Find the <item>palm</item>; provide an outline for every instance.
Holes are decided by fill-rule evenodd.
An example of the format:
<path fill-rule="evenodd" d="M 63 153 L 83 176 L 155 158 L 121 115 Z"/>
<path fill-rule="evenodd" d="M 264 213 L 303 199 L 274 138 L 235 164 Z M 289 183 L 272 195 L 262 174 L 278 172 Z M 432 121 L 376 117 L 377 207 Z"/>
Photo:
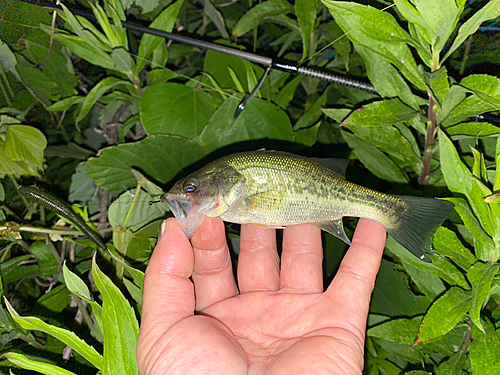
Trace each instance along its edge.
<path fill-rule="evenodd" d="M 212 248 L 202 250 L 203 240 L 194 236 L 193 242 L 195 263 L 192 277 L 196 294 L 195 301 L 192 282 L 185 280 L 177 291 L 189 293 L 181 300 L 178 293 L 166 298 L 178 298 L 176 307 L 161 300 L 158 291 L 148 297 L 148 276 L 146 280 L 143 321 L 138 349 L 138 359 L 142 374 L 282 374 L 307 373 L 322 374 L 360 374 L 363 366 L 363 348 L 365 323 L 369 299 L 377 266 L 363 274 L 344 264 L 342 270 L 325 293 L 322 293 L 321 274 L 321 242 L 316 228 L 304 226 L 298 237 L 304 250 L 286 255 L 286 237 L 280 275 L 275 250 L 259 253 L 252 244 L 266 248 L 273 237 L 267 230 L 251 227 L 243 232 L 238 275 L 240 294 L 229 277 L 232 272 L 226 261 L 220 262 L 227 249 L 219 254 Z M 379 262 L 384 232 L 378 231 L 378 250 L 372 250 L 372 258 Z M 244 242 L 245 236 L 250 237 L 255 233 L 264 235 L 256 241 Z M 148 307 L 148 301 L 153 299 L 157 314 Z M 193 316 L 195 305 L 198 314 Z"/>

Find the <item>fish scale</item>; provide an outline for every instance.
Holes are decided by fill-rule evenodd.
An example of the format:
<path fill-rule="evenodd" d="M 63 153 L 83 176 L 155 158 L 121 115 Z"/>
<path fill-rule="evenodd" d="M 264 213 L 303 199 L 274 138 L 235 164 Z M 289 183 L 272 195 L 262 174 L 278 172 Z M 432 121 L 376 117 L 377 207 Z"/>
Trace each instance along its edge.
<path fill-rule="evenodd" d="M 302 223 L 311 223 L 349 243 L 349 239 L 343 230 L 342 217 L 351 216 L 371 219 L 381 224 L 393 238 L 415 255 L 425 261 L 431 261 L 425 253 L 430 250 L 433 234 L 453 209 L 453 204 L 446 201 L 430 198 L 388 195 L 353 183 L 344 179 L 345 161 L 310 159 L 283 152 L 261 150 L 234 154 L 218 159 L 176 183 L 162 198 L 169 206 L 189 238 L 195 233 L 205 216 L 219 216 L 226 221 L 242 224 L 252 224 L 273 228 L 279 228 Z"/>

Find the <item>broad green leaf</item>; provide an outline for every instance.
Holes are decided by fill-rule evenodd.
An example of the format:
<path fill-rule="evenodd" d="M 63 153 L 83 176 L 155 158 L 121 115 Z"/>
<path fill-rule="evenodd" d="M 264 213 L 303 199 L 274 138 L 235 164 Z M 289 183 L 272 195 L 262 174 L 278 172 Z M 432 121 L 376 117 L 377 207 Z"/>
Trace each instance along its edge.
<path fill-rule="evenodd" d="M 343 29 L 349 39 L 356 45 L 360 45 L 369 49 L 385 58 L 389 62 L 396 66 L 407 79 L 420 89 L 425 89 L 425 85 L 420 73 L 418 71 L 415 61 L 406 42 L 411 42 L 412 38 L 398 24 L 392 15 L 369 6 L 348 2 L 326 0 L 322 0 L 324 5 L 328 7 L 330 12 L 338 25 Z"/>
<path fill-rule="evenodd" d="M 455 84 L 456 85 L 451 85 L 446 95 L 444 101 L 440 105 L 441 107 L 437 114 L 437 123 L 442 124 L 444 119 L 449 115 L 451 111 L 461 104 L 466 98 L 467 94 L 467 89 Z M 451 122 L 450 125 L 454 125 Z"/>
<path fill-rule="evenodd" d="M 434 300 L 439 295 L 443 293 L 446 289 L 444 284 L 439 277 L 433 274 L 423 270 L 417 268 L 409 264 L 410 263 L 403 262 L 403 265 L 406 271 L 409 275 L 411 279 L 415 284 L 425 295 Z"/>
<path fill-rule="evenodd" d="M 431 94 L 437 101 L 440 106 L 441 106 L 447 95 L 450 87 L 450 85 L 446 67 L 442 66 L 441 68 L 436 71 L 432 73 L 428 73 L 423 69 L 421 69 L 425 81 L 431 92 Z"/>
<path fill-rule="evenodd" d="M 12 282 L 16 282 L 23 278 L 29 277 L 38 273 L 38 265 L 24 265 L 22 264 L 30 260 L 33 260 L 33 255 L 28 255 L 23 255 L 4 261 L 0 265 L 0 272 L 2 281 L 5 286 Z"/>
<path fill-rule="evenodd" d="M 361 126 L 384 126 L 401 123 L 410 120 L 420 113 L 402 103 L 399 99 L 389 99 L 375 102 L 366 105 L 357 110 L 353 111 L 351 115 L 341 123 L 346 126 L 352 125 Z"/>
<path fill-rule="evenodd" d="M 89 167 L 88 174 L 98 185 L 112 191 L 121 192 L 136 185 L 137 181 L 131 170 L 132 167 L 141 169 L 145 174 L 161 183 L 165 183 L 170 181 L 190 165 L 204 157 L 204 153 L 198 145 L 189 139 L 177 136 L 163 135 L 155 135 L 134 143 L 129 143 L 103 149 L 100 158 L 90 158 L 85 164 Z"/>
<path fill-rule="evenodd" d="M 293 12 L 293 6 L 284 0 L 268 0 L 257 5 L 244 14 L 239 20 L 233 30 L 233 34 L 235 37 L 239 37 L 245 34 L 257 26 L 270 17 L 281 14 L 285 14 Z"/>
<path fill-rule="evenodd" d="M 51 101 L 57 98 L 57 83 L 48 78 L 45 74 L 34 66 L 20 55 L 16 53 L 16 57 L 18 62 L 16 68 L 21 78 L 22 83 L 29 91 L 32 96 L 42 104 L 45 109 L 50 105 Z"/>
<path fill-rule="evenodd" d="M 143 96 L 141 102 L 141 117 L 142 123 L 148 135 L 157 134 L 166 134 L 183 136 L 189 138 L 193 138 L 199 135 L 208 123 L 215 111 L 215 104 L 212 96 L 202 91 L 183 85 L 176 83 L 163 83 L 148 87 Z"/>
<path fill-rule="evenodd" d="M 472 234 L 474 240 L 475 254 L 477 258 L 483 261 L 487 261 L 490 260 L 490 254 L 494 251 L 495 246 L 491 238 L 486 233 L 473 214 L 469 206 L 465 200 L 461 198 L 444 198 L 447 200 L 455 204 L 455 210 L 459 215 L 468 231 Z"/>
<path fill-rule="evenodd" d="M 115 70 L 115 65 L 111 56 L 105 52 L 87 43 L 81 38 L 77 36 L 59 33 L 55 33 L 54 38 L 78 56 L 91 63 L 106 69 Z M 52 28 L 41 25 L 42 30 L 50 34 Z"/>
<path fill-rule="evenodd" d="M 421 270 L 436 275 L 451 285 L 457 285 L 465 289 L 471 289 L 464 276 L 455 266 L 445 259 L 429 254 L 429 256 L 433 263 L 426 263 L 421 261 L 409 252 L 391 237 L 387 238 L 387 248 L 401 260 L 401 261 Z"/>
<path fill-rule="evenodd" d="M 415 342 L 422 317 L 418 316 L 411 319 L 394 319 L 371 328 L 367 330 L 367 335 L 406 345 L 411 345 Z"/>
<path fill-rule="evenodd" d="M 317 122 L 322 114 L 321 108 L 325 105 L 327 98 L 329 89 L 326 89 L 325 91 L 310 107 L 298 120 L 293 127 L 295 131 L 301 129 L 310 127 Z"/>
<path fill-rule="evenodd" d="M 495 329 L 494 325 L 487 320 L 483 320 L 484 330 L 483 332 L 475 326 L 471 326 L 472 332 L 472 339 L 469 348 L 469 353 L 471 364 L 473 374 L 477 374 L 492 375 L 500 373 L 500 339 Z"/>
<path fill-rule="evenodd" d="M 11 159 L 7 154 L 5 149 L 6 147 L 5 142 L 0 139 L 0 178 L 2 178 L 6 175 L 19 176 L 26 175 L 37 176 L 39 175 L 38 168 L 36 165 L 28 163 L 24 160 L 18 161 Z"/>
<path fill-rule="evenodd" d="M 178 75 L 173 71 L 167 68 L 158 68 L 147 72 L 147 83 L 148 87 L 158 83 L 164 83 L 170 80 L 178 77 Z"/>
<path fill-rule="evenodd" d="M 368 170 L 376 176 L 385 180 L 395 182 L 406 183 L 408 182 L 408 178 L 404 172 L 388 157 L 384 153 L 373 146 L 368 142 L 360 138 L 355 135 L 345 131 L 341 131 L 342 135 L 350 147 L 354 152 L 358 158 Z"/>
<path fill-rule="evenodd" d="M 71 300 L 71 295 L 69 291 L 63 283 L 48 292 L 42 295 L 37 301 L 37 305 L 42 306 L 54 312 L 59 313 L 66 308 L 70 304 Z"/>
<path fill-rule="evenodd" d="M 127 256 L 131 259 L 133 259 L 137 262 L 146 262 L 150 257 L 153 249 L 156 244 L 160 226 L 163 220 L 158 220 L 140 229 L 139 231 L 135 232 L 129 242 L 127 250 Z M 172 215 L 170 214 L 165 216 Z"/>
<path fill-rule="evenodd" d="M 147 61 L 153 52 L 160 44 L 165 42 L 165 39 L 147 34 L 143 34 L 140 42 L 135 73 L 137 74 L 142 71 Z M 167 32 L 171 32 L 172 30 L 179 11 L 183 3 L 183 0 L 178 0 L 177 2 L 171 5 L 160 13 L 150 25 L 150 27 Z"/>
<path fill-rule="evenodd" d="M 112 50 L 111 56 L 115 64 L 115 69 L 123 73 L 130 74 L 132 73 L 134 64 L 132 58 L 129 53 L 123 48 L 119 47 Z"/>
<path fill-rule="evenodd" d="M 464 270 L 468 270 L 470 266 L 476 262 L 477 260 L 471 252 L 461 243 L 456 234 L 456 233 L 444 227 L 440 227 L 436 232 L 433 239 L 434 248 L 437 253 L 450 259 Z"/>
<path fill-rule="evenodd" d="M 136 0 L 134 1 L 136 5 L 142 8 L 144 14 L 145 13 L 149 13 L 153 11 L 159 5 L 160 1 L 158 0 Z M 163 1 L 162 4 L 164 4 Z"/>
<path fill-rule="evenodd" d="M 65 262 L 63 266 L 63 270 L 64 282 L 69 291 L 74 294 L 86 300 L 91 300 L 90 292 L 86 284 L 75 274 L 68 269 Z"/>
<path fill-rule="evenodd" d="M 467 276 L 472 285 L 472 305 L 470 311 L 470 315 L 472 320 L 479 329 L 484 330 L 481 324 L 481 310 L 484 304 L 489 297 L 492 282 L 499 269 L 500 265 L 493 263 L 484 263 L 476 262 L 468 271 Z"/>
<path fill-rule="evenodd" d="M 380 314 L 388 316 L 413 316 L 423 314 L 426 312 L 432 300 L 426 296 L 417 296 L 410 291 L 406 277 L 395 265 L 388 261 L 382 260 L 381 266 L 376 281 L 370 306 L 370 312 L 376 314 Z"/>
<path fill-rule="evenodd" d="M 49 246 L 42 242 L 38 241 L 30 245 L 30 251 L 37 259 L 39 267 L 39 277 L 43 278 L 47 277 L 52 276 L 58 271 L 59 267 L 58 262 Z"/>
<path fill-rule="evenodd" d="M 452 355 L 446 360 L 440 363 L 438 368 L 437 375 L 463 375 L 463 369 L 467 367 L 468 357 L 463 351 L 460 350 Z"/>
<path fill-rule="evenodd" d="M 113 77 L 106 77 L 97 83 L 92 89 L 86 96 L 76 120 L 77 123 L 83 119 L 89 112 L 95 103 L 107 92 L 118 85 L 122 85 L 129 86 L 133 87 L 133 85 L 126 81 Z"/>
<path fill-rule="evenodd" d="M 399 97 L 400 100 L 415 110 L 418 110 L 419 108 L 414 95 L 406 82 L 395 68 L 381 56 L 373 53 L 367 48 L 358 45 L 355 50 L 360 54 L 364 61 L 368 76 L 371 82 L 381 96 L 385 98 L 390 98 Z"/>
<path fill-rule="evenodd" d="M 103 363 L 103 357 L 91 346 L 81 339 L 76 336 L 76 334 L 71 331 L 45 323 L 41 319 L 34 317 L 20 317 L 17 313 L 6 299 L 4 301 L 11 316 L 23 329 L 40 331 L 51 335 L 65 344 L 70 346 L 78 353 L 98 369 L 102 369 Z"/>
<path fill-rule="evenodd" d="M 351 112 L 351 110 L 347 108 L 324 108 L 322 110 L 325 115 L 331 118 L 338 123 L 341 123 Z"/>
<path fill-rule="evenodd" d="M 479 98 L 493 107 L 498 111 L 500 108 L 500 79 L 496 77 L 489 75 L 484 74 L 480 75 L 472 75 L 465 78 L 460 82 L 461 86 L 466 88 L 475 94 Z M 500 0 L 499 3 L 499 10 L 500 8 Z M 500 9 L 499 12 L 500 15 Z"/>
<path fill-rule="evenodd" d="M 469 122 L 465 123 L 462 123 L 455 125 L 446 128 L 446 132 L 455 139 L 464 137 L 464 136 L 476 138 L 477 137 L 485 137 L 498 136 L 500 133 L 500 127 L 491 124 L 486 122 Z M 460 135 L 462 137 L 456 137 Z"/>
<path fill-rule="evenodd" d="M 38 361 L 30 359 L 23 355 L 18 353 L 11 352 L 3 354 L 8 361 L 21 368 L 28 370 L 32 370 L 42 374 L 51 375 L 77 375 L 74 373 L 69 371 L 55 365 L 50 364 L 45 362 Z"/>
<path fill-rule="evenodd" d="M 439 131 L 439 137 L 440 157 L 441 169 L 448 188 L 453 192 L 463 194 L 466 196 L 475 214 L 479 219 L 481 224 L 486 232 L 492 236 L 494 232 L 494 226 L 490 209 L 487 203 L 482 202 L 485 196 L 474 182 L 474 178 L 471 172 L 461 160 L 459 155 L 453 144 L 443 131 Z"/>
<path fill-rule="evenodd" d="M 151 222 L 158 219 L 163 216 L 163 211 L 157 207 L 158 206 L 147 203 L 153 199 L 149 194 L 140 190 L 133 208 L 131 207 L 134 200 L 134 191 L 130 190 L 119 196 L 110 206 L 108 210 L 108 217 L 113 228 L 123 226 L 124 221 L 127 217 L 126 228 L 134 232 Z"/>
<path fill-rule="evenodd" d="M 263 139 L 292 141 L 293 136 L 290 121 L 285 112 L 276 106 L 266 101 L 256 98 L 250 101 L 237 119 L 234 118 L 235 111 L 240 101 L 241 96 L 228 98 L 212 117 L 202 133 L 197 139 L 198 142 L 208 153 L 227 145 L 241 141 Z"/>
<path fill-rule="evenodd" d="M 358 126 L 350 125 L 349 129 L 358 137 L 369 143 L 380 150 L 389 154 L 393 159 L 398 161 L 398 167 L 402 168 L 407 166 L 411 166 L 415 173 L 420 174 L 422 165 L 420 154 L 420 150 L 418 150 L 419 154 L 415 154 L 414 148 L 408 140 L 400 131 L 397 127 L 393 126 L 374 127 Z M 405 128 L 405 125 L 401 125 L 401 128 Z"/>
<path fill-rule="evenodd" d="M 103 375 L 128 375 L 139 374 L 137 366 L 136 355 L 136 348 L 139 331 L 139 325 L 133 309 L 121 292 L 106 275 L 102 273 L 95 262 L 94 258 L 92 267 L 94 280 L 102 296 L 103 302 L 103 325 L 104 345 L 103 366 L 102 371 Z"/>
<path fill-rule="evenodd" d="M 317 124 L 308 128 L 298 130 L 293 133 L 293 140 L 295 143 L 299 143 L 307 146 L 307 147 L 311 147 L 312 146 L 316 143 L 317 139 L 317 134 L 321 123 L 317 123 Z"/>
<path fill-rule="evenodd" d="M 417 346 L 429 340 L 437 338 L 444 335 L 453 329 L 462 319 L 469 310 L 471 305 L 471 293 L 463 290 L 457 287 L 452 287 L 431 306 L 421 323 L 416 341 Z"/>
<path fill-rule="evenodd" d="M 86 97 L 77 96 L 73 96 L 61 100 L 51 105 L 47 108 L 49 111 L 64 111 L 68 109 L 75 104 L 79 104 L 84 102 L 85 98 Z"/>
<path fill-rule="evenodd" d="M 285 85 L 279 92 L 279 94 L 275 101 L 278 106 L 283 109 L 286 109 L 289 104 L 293 98 L 293 97 L 298 86 L 302 80 L 303 76 L 302 75 L 298 75 Z"/>
<path fill-rule="evenodd" d="M 459 28 L 458 33 L 452 45 L 442 60 L 442 63 L 466 40 L 468 36 L 474 34 L 482 23 L 485 21 L 490 20 L 497 18 L 500 14 L 500 0 L 490 0 L 486 5 L 477 12 L 470 18 Z"/>
<path fill-rule="evenodd" d="M 222 15 L 211 2 L 210 0 L 203 0 L 204 11 L 206 15 L 210 18 L 218 30 L 222 37 L 226 39 L 230 39 L 227 31 L 225 27 L 225 24 L 224 19 Z"/>
<path fill-rule="evenodd" d="M 6 134 L 5 150 L 8 156 L 8 157 L 16 161 L 24 161 L 35 166 L 40 169 L 42 168 L 43 160 L 43 152 L 47 145 L 47 141 L 43 133 L 36 128 L 25 125 L 12 125 L 7 128 Z"/>
<path fill-rule="evenodd" d="M 294 5 L 295 11 L 299 25 L 302 38 L 302 47 L 303 51 L 301 60 L 304 60 L 308 56 L 310 47 L 310 39 L 313 32 L 316 18 L 316 14 L 318 10 L 318 0 L 296 0 Z"/>
<path fill-rule="evenodd" d="M 0 40 L 0 65 L 4 68 L 5 68 L 11 73 L 19 80 L 21 80 L 21 78 L 16 69 L 17 60 L 14 54 L 10 49 L 8 45 L 4 43 Z"/>

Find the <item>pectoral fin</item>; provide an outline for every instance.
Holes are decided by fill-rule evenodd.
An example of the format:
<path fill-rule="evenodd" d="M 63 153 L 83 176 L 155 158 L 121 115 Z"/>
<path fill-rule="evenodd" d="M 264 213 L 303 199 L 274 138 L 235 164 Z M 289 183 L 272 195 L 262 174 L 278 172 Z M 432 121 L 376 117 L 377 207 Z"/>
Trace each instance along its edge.
<path fill-rule="evenodd" d="M 342 218 L 341 218 L 330 221 L 317 223 L 312 224 L 323 230 L 337 237 L 345 242 L 346 244 L 351 245 L 351 241 L 350 240 L 347 236 L 343 228 Z"/>

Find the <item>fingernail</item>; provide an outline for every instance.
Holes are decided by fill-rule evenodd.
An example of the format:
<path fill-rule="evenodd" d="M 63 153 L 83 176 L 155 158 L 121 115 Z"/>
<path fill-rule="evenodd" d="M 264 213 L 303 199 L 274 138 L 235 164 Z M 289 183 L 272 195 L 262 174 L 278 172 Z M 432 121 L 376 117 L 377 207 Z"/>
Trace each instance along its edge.
<path fill-rule="evenodd" d="M 157 243 L 159 243 L 163 234 L 165 230 L 166 224 L 166 220 L 164 220 L 161 225 L 158 237 L 158 239 Z"/>

